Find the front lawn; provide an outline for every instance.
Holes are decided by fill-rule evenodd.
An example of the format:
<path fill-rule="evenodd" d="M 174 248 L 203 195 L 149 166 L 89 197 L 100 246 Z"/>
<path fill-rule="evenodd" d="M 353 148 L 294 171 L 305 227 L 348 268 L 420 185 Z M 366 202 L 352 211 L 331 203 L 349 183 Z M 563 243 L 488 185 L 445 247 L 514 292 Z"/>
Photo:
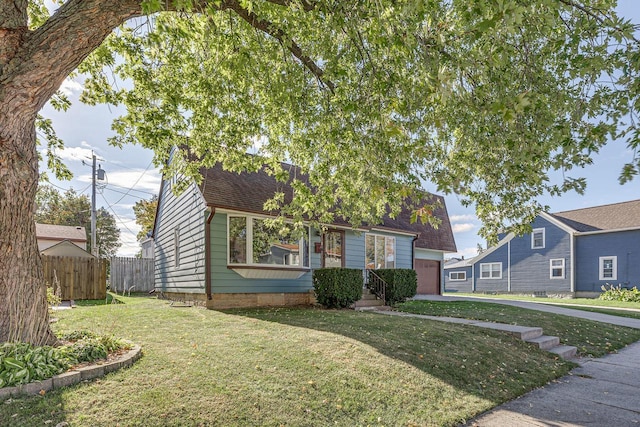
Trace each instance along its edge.
<path fill-rule="evenodd" d="M 542 327 L 545 335 L 558 336 L 563 344 L 577 346 L 579 355 L 591 357 L 599 357 L 623 347 L 640 339 L 640 330 L 567 316 L 525 309 L 518 307 L 495 303 L 486 302 L 466 301 L 461 300 L 449 302 L 437 301 L 411 301 L 398 305 L 398 310 L 407 312 L 437 316 L 455 317 L 526 326 L 533 326 Z"/>
<path fill-rule="evenodd" d="M 577 305 L 620 308 L 636 310 L 640 310 L 640 303 L 636 302 L 617 301 L 607 300 L 602 300 L 595 298 L 564 298 L 542 297 L 536 297 L 524 295 L 510 294 L 490 294 L 476 293 L 446 292 L 442 295 L 454 297 L 458 296 L 465 297 L 493 299 L 500 299 L 526 301 L 540 303 L 547 303 L 565 305 Z"/>
<path fill-rule="evenodd" d="M 88 328 L 95 332 L 113 334 L 142 345 L 144 356 L 129 369 L 112 373 L 101 379 L 33 397 L 15 399 L 0 405 L 0 420 L 10 420 L 11 425 L 55 425 L 65 420 L 71 426 L 204 426 L 303 425 L 307 426 L 410 425 L 452 426 L 567 373 L 574 365 L 503 333 L 460 325 L 345 310 L 295 309 L 238 310 L 222 312 L 193 308 L 176 308 L 163 301 L 142 297 L 117 297 L 125 303 L 78 308 L 58 312 L 59 320 L 54 326 L 65 330 Z"/>

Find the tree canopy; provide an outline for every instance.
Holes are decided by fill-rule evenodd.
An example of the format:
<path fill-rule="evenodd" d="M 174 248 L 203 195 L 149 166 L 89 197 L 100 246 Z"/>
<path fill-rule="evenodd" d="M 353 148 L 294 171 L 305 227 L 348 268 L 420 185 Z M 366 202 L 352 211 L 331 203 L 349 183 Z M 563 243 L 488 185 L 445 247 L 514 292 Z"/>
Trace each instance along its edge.
<path fill-rule="evenodd" d="M 91 252 L 94 244 L 91 240 L 91 203 L 87 195 L 77 193 L 72 188 L 62 193 L 50 186 L 45 185 L 39 187 L 36 197 L 37 210 L 35 216 L 35 221 L 44 224 L 79 226 L 85 227 L 88 242 L 87 251 Z M 102 207 L 97 209 L 96 216 L 96 243 L 98 247 L 98 253 L 101 258 L 110 258 L 114 256 L 121 244 L 119 240 L 120 236 L 120 231 L 117 226 L 114 216 Z"/>
<path fill-rule="evenodd" d="M 615 15 L 615 1 L 422 1 L 409 0 L 397 2 L 256 1 L 211 3 L 181 2 L 183 13 L 162 13 L 160 2 L 146 1 L 146 10 L 160 12 L 120 27 L 79 68 L 90 75 L 82 100 L 126 105 L 128 113 L 115 122 L 113 144 L 139 143 L 155 151 L 158 163 L 166 162 L 171 145 L 186 145 L 194 155 L 181 171 L 198 179 L 198 166 L 221 161 L 230 169 L 254 168 L 266 162 L 280 175 L 280 161 L 290 161 L 309 174 L 312 190 L 300 182 L 293 203 L 282 212 L 329 223 L 336 214 L 355 224 L 378 221 L 389 205 L 398 210 L 403 199 L 415 189 L 427 185 L 427 190 L 459 194 L 465 204 L 474 204 L 486 237 L 511 228 L 519 232 L 542 208 L 537 199 L 544 194 L 558 195 L 568 191 L 583 191 L 585 183 L 576 169 L 591 162 L 591 155 L 611 139 L 625 139 L 633 152 L 620 176 L 623 182 L 638 174 L 638 129 L 636 125 L 640 61 L 633 25 Z M 558 170 L 565 172 L 562 182 L 550 182 L 549 173 Z M 114 81 L 130 81 L 133 88 L 114 85 Z M 259 156 L 248 159 L 242 154 L 253 149 Z M 273 205 L 282 208 L 280 198 L 275 194 Z M 331 211 L 338 199 L 341 210 Z"/>
<path fill-rule="evenodd" d="M 158 196 L 154 196 L 148 200 L 141 200 L 135 203 L 133 210 L 136 218 L 135 221 L 141 228 L 136 237 L 139 242 L 145 239 L 149 233 L 153 231 L 158 200 Z"/>

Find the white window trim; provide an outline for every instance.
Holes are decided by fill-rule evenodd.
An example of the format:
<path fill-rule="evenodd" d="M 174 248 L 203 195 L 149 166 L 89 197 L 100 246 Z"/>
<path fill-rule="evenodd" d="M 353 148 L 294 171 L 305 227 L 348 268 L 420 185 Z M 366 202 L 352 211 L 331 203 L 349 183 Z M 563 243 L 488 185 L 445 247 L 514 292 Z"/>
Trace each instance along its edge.
<path fill-rule="evenodd" d="M 365 233 L 365 267 L 366 265 L 366 242 L 367 236 L 371 236 L 375 238 L 378 237 L 384 237 L 385 241 L 384 248 L 385 252 L 384 256 L 385 260 L 385 266 L 382 266 L 381 269 L 385 269 L 387 260 L 386 259 L 386 255 L 387 239 L 391 238 L 393 239 L 394 269 L 398 268 L 397 265 L 397 241 L 396 236 L 391 236 L 379 234 L 371 233 Z M 377 253 L 374 239 L 374 264 L 377 257 Z"/>
<path fill-rule="evenodd" d="M 549 275 L 550 273 L 550 279 L 554 280 L 561 279 L 565 279 L 566 277 L 566 272 L 565 268 L 566 264 L 564 257 L 559 259 L 550 259 L 549 265 L 550 267 Z M 561 269 L 562 271 L 562 275 L 560 276 L 553 276 L 553 272 L 554 268 L 557 269 Z M 561 261 L 563 265 L 559 266 L 554 266 L 553 263 L 555 261 Z"/>
<path fill-rule="evenodd" d="M 231 263 L 230 257 L 229 240 L 230 217 L 245 218 L 246 224 L 246 260 L 253 260 L 253 220 L 256 219 L 260 220 L 271 219 L 267 216 L 262 216 L 239 213 L 227 213 L 225 238 L 226 240 L 226 255 L 227 266 L 234 268 L 246 267 L 271 269 L 275 268 L 280 269 L 310 269 L 310 265 L 306 266 L 302 265 L 268 264 L 263 264 L 250 262 L 242 263 Z M 307 255 L 306 259 L 311 263 L 311 250 L 310 227 L 306 225 L 307 229 Z M 303 247 L 303 242 L 304 238 L 299 239 L 299 247 Z M 300 254 L 300 259 L 303 263 L 305 258 Z"/>
<path fill-rule="evenodd" d="M 174 230 L 174 267 L 179 269 L 180 265 L 180 230 L 177 226 Z"/>
<path fill-rule="evenodd" d="M 546 245 L 546 235 L 545 228 L 536 228 L 538 229 L 533 229 L 531 233 L 531 249 L 544 249 Z M 535 246 L 534 241 L 535 243 L 535 239 L 534 237 L 537 232 L 542 232 L 542 245 L 540 246 Z"/>
<path fill-rule="evenodd" d="M 453 271 L 449 272 L 449 280 L 452 281 L 465 281 L 467 280 L 466 275 L 466 271 Z M 456 274 L 459 275 L 461 274 L 465 277 L 463 278 L 455 278 L 455 280 L 452 276 L 452 274 Z"/>
<path fill-rule="evenodd" d="M 617 256 L 600 256 L 599 259 L 599 280 L 604 281 L 613 281 L 617 280 Z M 612 264 L 612 277 L 604 277 L 603 261 L 610 259 L 613 261 Z"/>
<path fill-rule="evenodd" d="M 498 280 L 502 279 L 502 262 L 493 262 L 491 263 L 481 263 L 480 265 L 480 269 L 479 271 L 480 275 L 479 279 L 482 280 Z M 482 277 L 482 266 L 485 266 L 483 265 L 487 265 L 489 266 L 489 270 L 490 276 L 488 277 Z M 492 274 L 493 269 L 492 266 L 494 265 L 498 265 L 499 267 L 498 271 L 499 275 L 498 277 L 493 277 Z"/>

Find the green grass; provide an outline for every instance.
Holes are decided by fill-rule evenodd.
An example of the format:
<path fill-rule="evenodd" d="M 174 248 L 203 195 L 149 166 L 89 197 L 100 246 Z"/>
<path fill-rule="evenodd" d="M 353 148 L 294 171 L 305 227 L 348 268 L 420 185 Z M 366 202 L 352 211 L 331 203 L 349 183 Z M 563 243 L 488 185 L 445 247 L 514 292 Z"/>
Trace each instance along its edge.
<path fill-rule="evenodd" d="M 119 296 L 108 292 L 105 299 L 85 300 L 75 300 L 75 305 L 83 307 L 92 306 L 112 304 L 121 304 L 122 302 Z"/>
<path fill-rule="evenodd" d="M 616 316 L 629 318 L 640 319 L 640 311 L 635 311 L 623 309 L 609 309 L 597 307 L 589 307 L 570 305 L 554 304 L 557 306 L 565 308 L 599 313 Z"/>
<path fill-rule="evenodd" d="M 460 296 L 478 298 L 482 298 L 501 299 L 512 300 L 529 301 L 539 303 L 550 303 L 566 305 L 582 305 L 589 306 L 610 307 L 640 310 L 640 303 L 635 302 L 613 301 L 603 300 L 592 298 L 563 298 L 541 297 L 534 297 L 525 295 L 507 294 L 494 294 L 471 293 L 451 292 L 443 294 L 446 296 Z"/>
<path fill-rule="evenodd" d="M 103 378 L 39 396 L 16 399 L 0 405 L 0 420 L 11 420 L 10 425 L 55 425 L 65 420 L 71 426 L 255 426 L 328 426 L 393 425 L 452 426 L 563 375 L 575 365 L 557 358 L 507 334 L 460 325 L 345 310 L 293 309 L 210 311 L 198 308 L 171 308 L 167 302 L 143 297 L 118 297 L 125 303 L 85 307 L 61 311 L 55 327 L 66 330 L 88 328 L 96 332 L 113 334 L 142 345 L 144 356 L 130 368 L 107 375 Z"/>
<path fill-rule="evenodd" d="M 640 339 L 640 330 L 561 315 L 541 312 L 497 303 L 468 301 L 437 302 L 433 301 L 410 301 L 397 306 L 399 310 L 419 314 L 454 317 L 526 326 L 542 327 L 545 335 L 558 336 L 563 344 L 577 346 L 580 356 L 599 357 L 623 347 Z"/>

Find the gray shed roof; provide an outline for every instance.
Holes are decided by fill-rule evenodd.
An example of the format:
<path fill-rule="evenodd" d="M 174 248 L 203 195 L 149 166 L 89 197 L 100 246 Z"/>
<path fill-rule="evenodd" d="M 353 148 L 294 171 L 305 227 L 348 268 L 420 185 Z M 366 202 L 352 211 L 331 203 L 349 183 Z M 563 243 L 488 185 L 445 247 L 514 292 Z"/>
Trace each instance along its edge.
<path fill-rule="evenodd" d="M 86 242 L 87 240 L 86 231 L 84 227 L 76 226 L 57 225 L 36 223 L 36 236 L 38 239 L 55 240 L 69 240 L 79 242 Z"/>

